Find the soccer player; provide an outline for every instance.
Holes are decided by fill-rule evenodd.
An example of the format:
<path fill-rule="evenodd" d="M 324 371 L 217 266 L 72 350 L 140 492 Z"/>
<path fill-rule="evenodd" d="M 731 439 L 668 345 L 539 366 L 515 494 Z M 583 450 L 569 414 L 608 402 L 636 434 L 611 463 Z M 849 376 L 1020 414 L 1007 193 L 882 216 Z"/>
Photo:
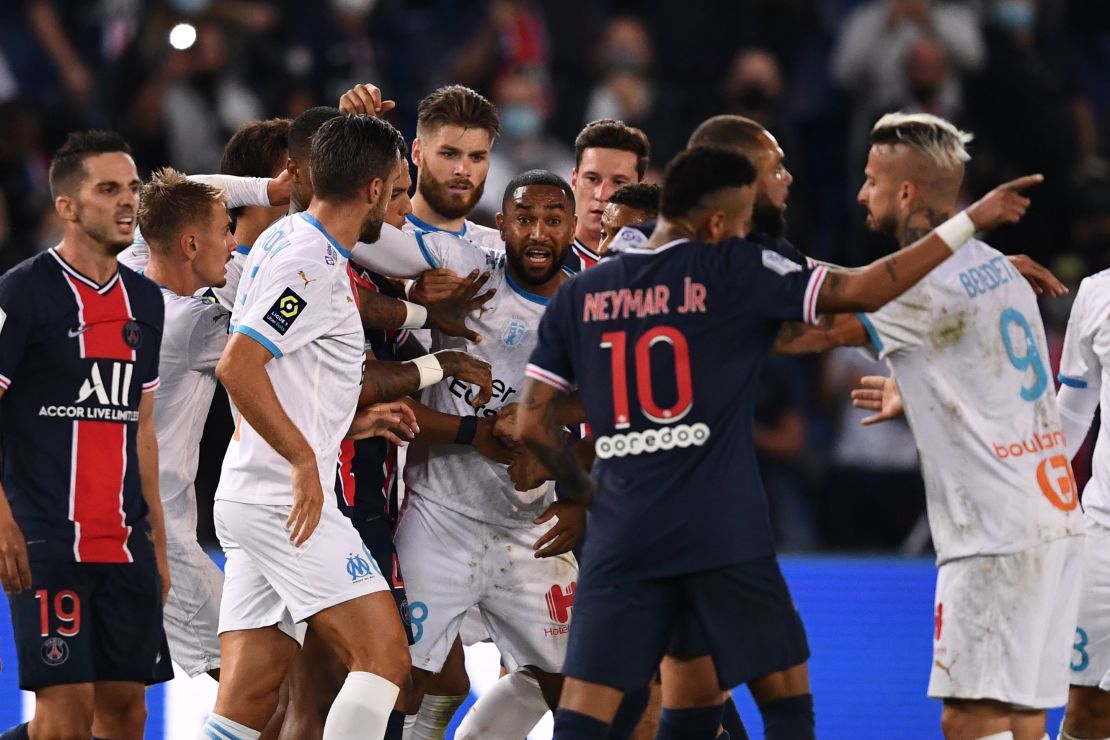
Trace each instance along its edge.
<path fill-rule="evenodd" d="M 116 263 L 116 256 L 133 241 L 140 182 L 126 142 L 114 133 L 91 131 L 71 134 L 55 155 L 48 175 L 56 211 L 65 224 L 61 244 L 19 265 L 0 278 L 0 426 L 4 456 L 0 503 L 0 582 L 9 596 L 22 688 L 36 693 L 35 718 L 3 734 L 4 738 L 104 737 L 141 739 L 145 722 L 144 685 L 173 678 L 162 626 L 162 605 L 170 586 L 161 502 L 158 493 L 158 452 L 153 420 L 154 392 L 159 382 L 159 348 L 163 327 L 163 303 L 155 285 Z"/>
<path fill-rule="evenodd" d="M 151 255 L 143 274 L 160 287 L 166 313 L 160 353 L 161 382 L 155 393 L 155 427 L 159 450 L 159 490 L 165 513 L 168 561 L 173 584 L 164 609 L 164 625 L 174 661 L 193 677 L 206 673 L 218 680 L 220 662 L 218 624 L 223 575 L 197 541 L 197 504 L 194 486 L 199 445 L 216 386 L 215 367 L 227 342 L 229 312 L 221 306 L 196 295 L 205 288 L 222 287 L 226 280 L 225 271 L 236 245 L 222 191 L 167 168 L 155 173 L 143 189 L 138 216 Z"/>
<path fill-rule="evenodd" d="M 1002 255 L 972 236 L 966 223 L 960 235 L 966 242 L 958 255 L 897 301 L 872 314 L 842 317 L 826 332 L 833 344 L 864 345 L 891 364 L 921 456 L 930 526 L 939 564 L 935 600 L 934 658 L 928 694 L 943 700 L 942 727 L 947 737 L 1043 737 L 1045 708 L 1064 703 L 1079 587 L 1083 524 L 1047 366 L 1048 350 L 1034 294 Z M 954 213 L 970 136 L 934 116 L 890 114 L 876 124 L 859 202 L 867 209 L 868 227 L 908 244 Z M 1012 608 L 1014 583 L 1021 583 L 1021 608 Z"/>
<path fill-rule="evenodd" d="M 983 228 L 1017 220 L 1028 202 L 1014 191 L 1036 177 L 997 188 L 953 222 L 894 255 L 850 273 L 800 265 L 737 237 L 748 233 L 753 204 L 755 171 L 747 159 L 734 151 L 695 147 L 677 156 L 665 173 L 659 224 L 644 248 L 628 248 L 564 285 L 543 320 L 519 414 L 520 434 L 571 495 L 593 504 L 566 667 L 567 679 L 556 717 L 556 738 L 604 738 L 624 692 L 644 686 L 681 625 L 699 624 L 708 650 L 696 653 L 676 652 L 664 667 L 664 707 L 659 738 L 716 738 L 726 689 L 747 681 L 775 697 L 764 705 L 768 738 L 813 738 L 812 706 L 804 664 L 808 656 L 803 628 L 774 558 L 766 501 L 757 475 L 751 436 L 754 381 L 782 321 L 813 321 L 818 313 L 875 310 L 905 291 L 964 243 L 965 220 Z M 582 385 L 580 398 L 596 439 L 598 488 L 563 445 L 556 426 L 561 405 L 578 378 L 610 377 L 611 383 Z"/>
<path fill-rule="evenodd" d="M 623 186 L 612 193 L 602 213 L 600 236 L 598 251 L 599 258 L 606 255 L 619 231 L 626 226 L 638 225 L 657 216 L 660 191 L 659 185 L 643 183 L 635 183 Z"/>
<path fill-rule="evenodd" d="M 575 139 L 576 165 L 570 176 L 577 205 L 577 223 L 574 242 L 563 267 L 572 274 L 597 263 L 600 257 L 601 227 L 602 215 L 612 193 L 623 186 L 640 182 L 645 174 L 650 155 L 650 145 L 646 136 L 641 130 L 611 119 L 603 119 L 587 124 Z"/>
<path fill-rule="evenodd" d="M 386 582 L 370 565 L 358 534 L 323 491 L 333 489 L 340 440 L 352 425 L 362 378 L 365 333 L 347 271 L 347 256 L 357 240 L 375 241 L 401 164 L 401 136 L 389 125 L 374 118 L 344 116 L 325 122 L 312 140 L 310 166 L 314 197 L 307 212 L 283 218 L 262 233 L 247 261 L 232 317 L 232 335 L 216 371 L 242 415 L 226 455 L 216 499 L 215 521 L 227 558 L 220 622 L 223 668 L 216 706 L 201 735 L 255 739 L 276 707 L 277 692 L 297 650 L 300 632 L 295 623 L 306 622 L 343 658 L 350 672 L 329 712 L 322 737 L 382 737 L 401 684 L 407 680 L 410 665 L 404 632 Z M 398 410 L 390 426 L 394 439 L 415 424 L 406 411 Z"/>
<path fill-rule="evenodd" d="M 560 177 L 544 171 L 531 171 L 515 178 L 506 189 L 498 222 L 506 246 L 504 252 L 479 248 L 447 233 L 431 232 L 395 241 L 386 233 L 377 248 L 359 249 L 352 258 L 379 271 L 405 277 L 428 267 L 447 267 L 461 274 L 479 266 L 493 271 L 491 283 L 502 288 L 476 322 L 487 341 L 467 349 L 487 359 L 494 368 L 494 398 L 457 428 L 456 445 L 412 444 L 404 473 L 409 496 L 396 536 L 397 548 L 404 566 L 411 608 L 422 615 L 412 652 L 418 690 L 442 666 L 470 606 L 479 605 L 483 622 L 511 668 L 528 665 L 551 705 L 557 696 L 577 565 L 568 551 L 581 534 L 581 510 L 568 502 L 552 501 L 553 486 L 546 483 L 523 493 L 516 490 L 509 470 L 465 449 L 483 423 L 491 423 L 498 409 L 517 400 L 528 352 L 548 299 L 566 276 L 560 268 L 574 233 L 574 202 L 571 189 Z M 431 388 L 421 397 L 425 405 L 450 414 L 466 414 L 471 391 L 460 383 Z M 433 346 L 458 346 L 458 341 L 433 333 Z M 428 429 L 419 409 L 416 415 L 425 434 Z"/>

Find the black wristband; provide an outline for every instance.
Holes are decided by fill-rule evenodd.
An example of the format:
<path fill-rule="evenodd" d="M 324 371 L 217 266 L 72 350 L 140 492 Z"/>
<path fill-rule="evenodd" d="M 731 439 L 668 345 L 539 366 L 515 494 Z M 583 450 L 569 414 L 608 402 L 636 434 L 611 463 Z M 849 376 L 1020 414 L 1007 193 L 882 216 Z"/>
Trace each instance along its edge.
<path fill-rule="evenodd" d="M 478 416 L 465 416 L 461 418 L 459 427 L 455 442 L 456 444 L 471 445 L 476 435 L 478 423 Z"/>

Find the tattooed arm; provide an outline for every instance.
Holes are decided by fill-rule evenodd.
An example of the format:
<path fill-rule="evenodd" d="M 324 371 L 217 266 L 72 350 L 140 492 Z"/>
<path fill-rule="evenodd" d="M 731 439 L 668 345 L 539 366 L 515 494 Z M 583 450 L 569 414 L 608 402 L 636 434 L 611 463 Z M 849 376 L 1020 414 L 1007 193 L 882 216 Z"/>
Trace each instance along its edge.
<path fill-rule="evenodd" d="M 839 346 L 860 346 L 866 343 L 868 338 L 863 324 L 854 314 L 826 314 L 819 317 L 819 325 L 815 326 L 799 322 L 789 322 L 783 324 L 776 338 L 772 349 L 775 354 L 784 355 L 798 355 L 824 352 Z"/>
<path fill-rule="evenodd" d="M 421 376 L 417 366 L 411 362 L 377 361 L 371 352 L 367 352 L 363 383 L 359 399 L 359 408 L 371 404 L 398 400 L 417 392 L 421 387 Z M 492 370 L 490 365 L 482 359 L 460 351 L 443 350 L 435 354 L 445 378 L 450 377 L 479 386 L 471 403 L 476 409 L 485 404 L 492 397 Z"/>
<path fill-rule="evenodd" d="M 952 250 L 933 229 L 944 218 L 928 208 L 914 212 L 900 228 L 900 235 L 904 241 L 912 239 L 911 245 L 852 273 L 830 270 L 817 297 L 818 313 L 874 312 L 909 289 L 952 254 Z M 996 188 L 966 210 L 977 232 L 1007 223 L 1016 223 L 1024 214 L 1030 201 L 1017 192 L 1041 181 L 1043 177 L 1036 175 L 1016 179 Z"/>
<path fill-rule="evenodd" d="M 589 506 L 596 486 L 564 440 L 558 420 L 560 408 L 566 399 L 566 394 L 547 384 L 529 378 L 526 382 L 518 413 L 517 430 L 519 440 L 541 461 L 572 500 Z"/>

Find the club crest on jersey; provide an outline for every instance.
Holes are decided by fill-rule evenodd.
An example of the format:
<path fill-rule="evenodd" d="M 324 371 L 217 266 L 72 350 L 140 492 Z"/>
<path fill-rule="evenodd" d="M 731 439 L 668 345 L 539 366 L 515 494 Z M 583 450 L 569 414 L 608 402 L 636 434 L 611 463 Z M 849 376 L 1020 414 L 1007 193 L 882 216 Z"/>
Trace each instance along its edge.
<path fill-rule="evenodd" d="M 514 347 L 521 343 L 528 330 L 527 324 L 521 319 L 514 317 L 510 322 L 502 338 L 503 343 L 507 346 Z"/>
<path fill-rule="evenodd" d="M 276 330 L 279 334 L 284 335 L 307 306 L 307 302 L 291 288 L 286 288 L 264 317 L 264 321 Z"/>
<path fill-rule="evenodd" d="M 58 637 L 51 637 L 44 640 L 40 651 L 41 657 L 45 664 L 52 667 L 59 666 L 65 663 L 69 656 L 69 650 L 68 646 L 64 640 Z"/>
<path fill-rule="evenodd" d="M 142 343 L 142 332 L 140 324 L 132 319 L 124 324 L 122 334 L 123 340 L 131 349 L 136 350 L 140 348 Z"/>
<path fill-rule="evenodd" d="M 365 558 L 360 555 L 351 553 L 347 558 L 346 571 L 351 577 L 353 583 L 359 582 L 370 577 L 372 573 L 371 567 Z"/>

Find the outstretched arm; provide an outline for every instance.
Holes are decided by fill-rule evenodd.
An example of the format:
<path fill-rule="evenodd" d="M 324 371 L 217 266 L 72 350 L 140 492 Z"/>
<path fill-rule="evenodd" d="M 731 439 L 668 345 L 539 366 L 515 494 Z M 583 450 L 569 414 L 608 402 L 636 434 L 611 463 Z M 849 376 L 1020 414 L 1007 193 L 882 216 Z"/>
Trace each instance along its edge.
<path fill-rule="evenodd" d="M 782 325 L 773 345 L 773 352 L 780 355 L 794 355 L 818 353 L 842 346 L 860 346 L 866 343 L 868 337 L 865 327 L 858 317 L 852 314 L 827 314 L 819 317 L 819 325 L 815 326 L 810 324 L 799 322 L 789 322 Z"/>
<path fill-rule="evenodd" d="M 962 213 L 937 226 L 930 209 L 923 209 L 920 218 L 926 226 L 912 223 L 907 227 L 911 236 L 914 229 L 930 229 L 909 246 L 893 254 L 871 263 L 863 269 L 850 273 L 830 270 L 818 293 L 817 308 L 819 313 L 874 312 L 909 289 L 952 254 L 978 231 L 990 229 L 1006 223 L 1017 223 L 1025 213 L 1030 201 L 1019 192 L 1044 180 L 1040 174 L 1019 178 L 997 187 Z"/>

